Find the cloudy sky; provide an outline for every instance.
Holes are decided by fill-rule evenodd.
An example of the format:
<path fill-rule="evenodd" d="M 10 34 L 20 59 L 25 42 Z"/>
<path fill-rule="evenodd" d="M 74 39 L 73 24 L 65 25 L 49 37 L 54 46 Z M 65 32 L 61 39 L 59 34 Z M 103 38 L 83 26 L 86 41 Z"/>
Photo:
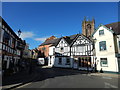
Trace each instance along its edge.
<path fill-rule="evenodd" d="M 3 2 L 2 5 L 2 16 L 3 18 L 10 26 L 16 33 L 19 29 L 22 31 L 21 38 L 26 40 L 29 45 L 30 45 L 30 49 L 37 47 L 47 38 L 53 35 L 57 37 L 65 36 L 70 35 L 76 34 L 82 31 L 82 21 L 84 18 L 84 16 L 86 16 L 88 20 L 89 19 L 95 18 L 95 27 L 98 28 L 96 27 L 100 24 L 107 24 L 115 22 L 119 21 L 118 20 L 118 3 L 114 2 L 71 2 Z"/>

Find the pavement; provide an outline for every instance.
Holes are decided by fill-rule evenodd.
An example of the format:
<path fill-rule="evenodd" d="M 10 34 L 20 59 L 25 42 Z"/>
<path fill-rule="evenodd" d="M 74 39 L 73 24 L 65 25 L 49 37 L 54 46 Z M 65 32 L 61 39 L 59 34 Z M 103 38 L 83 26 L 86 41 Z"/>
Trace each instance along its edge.
<path fill-rule="evenodd" d="M 120 74 L 116 74 L 106 73 L 101 73 L 97 72 L 99 73 L 90 73 L 90 75 L 97 76 L 102 76 L 115 78 L 120 78 Z"/>
<path fill-rule="evenodd" d="M 25 71 L 20 72 L 8 77 L 4 77 L 2 83 L 3 81 L 2 85 L 2 89 L 12 89 L 18 87 L 19 87 L 30 82 L 34 81 L 35 78 L 38 77 L 37 71 L 35 66 L 34 69 L 33 68 L 31 75 L 28 70 L 23 70 Z M 115 74 L 101 73 L 89 73 L 89 75 L 94 76 L 99 76 L 112 77 L 119 78 L 120 74 Z M 52 67 L 46 66 L 41 67 L 44 68 L 50 68 Z"/>

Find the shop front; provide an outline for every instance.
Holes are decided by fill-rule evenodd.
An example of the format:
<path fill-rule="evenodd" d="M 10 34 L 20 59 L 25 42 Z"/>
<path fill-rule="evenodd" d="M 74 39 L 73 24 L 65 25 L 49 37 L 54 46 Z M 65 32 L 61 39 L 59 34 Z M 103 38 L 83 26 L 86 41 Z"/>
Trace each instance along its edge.
<path fill-rule="evenodd" d="M 76 68 L 80 70 L 92 70 L 92 57 L 90 56 L 75 56 L 74 59 L 74 68 Z"/>

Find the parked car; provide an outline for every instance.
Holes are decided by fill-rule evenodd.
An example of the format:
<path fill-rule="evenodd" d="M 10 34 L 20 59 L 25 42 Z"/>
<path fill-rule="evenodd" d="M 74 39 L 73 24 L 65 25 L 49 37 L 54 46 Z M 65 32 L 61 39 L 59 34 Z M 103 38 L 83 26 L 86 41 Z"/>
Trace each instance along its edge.
<path fill-rule="evenodd" d="M 43 58 L 38 58 L 37 61 L 38 61 L 37 64 L 40 65 L 44 65 L 45 63 L 45 59 Z"/>

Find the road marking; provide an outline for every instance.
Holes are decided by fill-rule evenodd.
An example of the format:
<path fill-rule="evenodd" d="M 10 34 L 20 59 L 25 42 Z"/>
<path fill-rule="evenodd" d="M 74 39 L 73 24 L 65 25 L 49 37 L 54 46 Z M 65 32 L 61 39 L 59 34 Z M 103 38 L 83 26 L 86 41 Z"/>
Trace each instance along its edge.
<path fill-rule="evenodd" d="M 28 83 L 23 85 L 22 85 L 18 87 L 16 87 L 16 89 L 19 88 L 21 88 L 30 84 L 32 83 Z"/>
<path fill-rule="evenodd" d="M 10 88 L 20 84 L 21 84 L 23 83 L 19 83 L 17 84 L 10 85 L 2 86 L 0 88 L 2 87 L 3 88 Z"/>
<path fill-rule="evenodd" d="M 103 76 L 102 78 L 107 79 L 113 79 L 111 77 L 107 77 Z"/>
<path fill-rule="evenodd" d="M 105 87 L 106 88 L 118 88 L 118 87 L 109 83 L 105 82 L 104 81 Z"/>

